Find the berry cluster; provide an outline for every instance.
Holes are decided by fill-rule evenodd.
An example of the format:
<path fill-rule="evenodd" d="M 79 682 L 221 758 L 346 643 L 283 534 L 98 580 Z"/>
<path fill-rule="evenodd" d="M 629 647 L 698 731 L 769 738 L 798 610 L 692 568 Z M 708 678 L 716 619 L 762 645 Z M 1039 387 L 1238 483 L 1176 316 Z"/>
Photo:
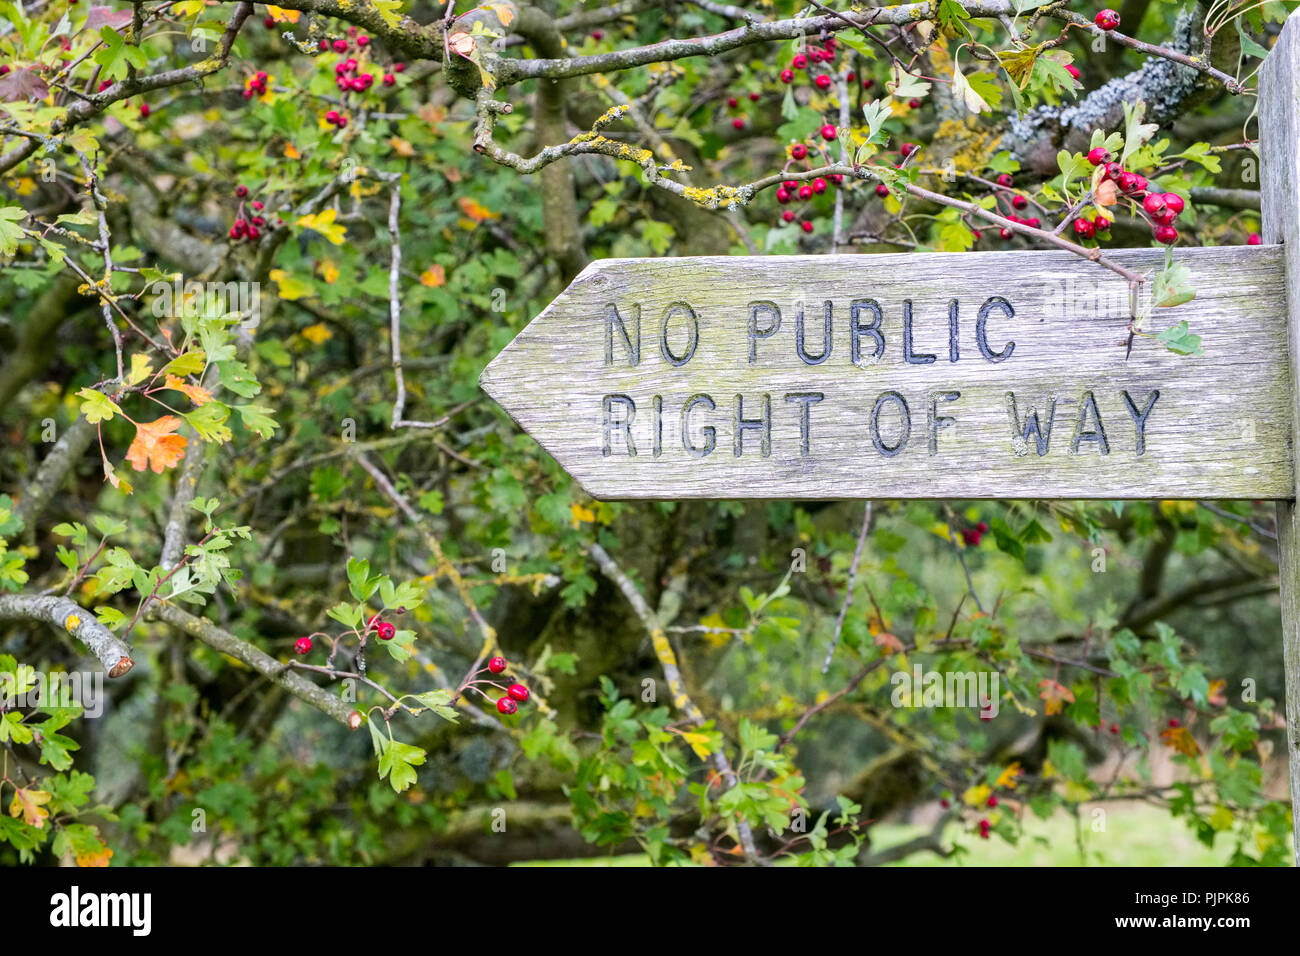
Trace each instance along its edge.
<path fill-rule="evenodd" d="M 975 547 L 979 546 L 983 536 L 989 531 L 989 526 L 985 521 L 981 521 L 973 527 L 962 529 L 960 535 L 963 542 L 966 546 Z"/>
<path fill-rule="evenodd" d="M 237 242 L 244 239 L 254 243 L 260 238 L 261 230 L 265 225 L 265 219 L 261 214 L 264 207 L 262 202 L 255 200 L 249 203 L 247 211 L 244 204 L 249 194 L 247 187 L 241 184 L 235 187 L 235 194 L 239 201 L 236 217 L 229 230 L 229 235 L 232 240 Z M 310 650 L 310 642 L 307 649 Z"/>
<path fill-rule="evenodd" d="M 831 185 L 843 185 L 843 175 L 833 174 L 828 177 L 817 177 L 809 182 L 800 182 L 793 180 L 785 180 L 776 191 L 776 199 L 779 204 L 786 205 L 796 201 L 806 204 L 811 202 L 814 196 L 825 194 Z M 805 206 L 802 217 L 792 209 L 787 209 L 782 212 L 782 220 L 786 223 L 798 222 L 803 232 L 811 233 L 815 230 L 811 218 L 813 212 Z M 796 144 L 792 149 L 792 155 L 797 159 L 806 158 L 808 149 L 802 144 Z"/>
<path fill-rule="evenodd" d="M 1088 153 L 1088 159 L 1094 166 L 1105 167 L 1101 182 L 1112 181 L 1121 194 L 1140 205 L 1140 212 L 1152 227 L 1154 239 L 1163 244 L 1171 245 L 1178 241 L 1179 235 L 1173 224 L 1186 206 L 1182 197 L 1173 193 L 1148 192 L 1149 181 L 1139 174 L 1124 169 L 1104 147 L 1096 147 Z M 1084 238 L 1091 238 L 1099 229 L 1097 223 L 1102 222 L 1109 228 L 1109 221 L 1100 219 L 1088 226 L 1080 226 L 1087 220 L 1080 220 L 1075 223 L 1076 234 Z"/>
<path fill-rule="evenodd" d="M 823 40 L 821 47 L 811 46 L 807 53 L 798 53 L 792 59 L 789 67 L 781 71 L 780 80 L 787 85 L 793 82 L 797 71 L 808 71 L 808 75 L 812 75 L 809 65 L 824 62 L 829 63 L 834 62 L 837 48 L 837 41 L 832 35 Z M 832 86 L 832 79 L 826 74 L 818 72 L 813 81 L 818 88 L 824 90 Z"/>
<path fill-rule="evenodd" d="M 263 71 L 258 71 L 253 77 L 248 80 L 245 88 L 242 93 L 243 98 L 250 99 L 257 95 L 264 95 L 267 91 L 268 74 Z"/>
<path fill-rule="evenodd" d="M 381 640 L 390 641 L 395 637 L 396 631 L 395 625 L 390 622 L 381 620 L 380 615 L 375 615 L 367 622 L 366 631 L 368 633 L 373 630 Z"/>
<path fill-rule="evenodd" d="M 746 127 L 746 122 L 744 116 L 735 116 L 731 121 L 733 128 L 740 130 Z M 730 96 L 727 100 L 727 106 L 730 111 L 736 111 L 740 106 L 740 99 L 736 96 Z M 748 101 L 757 102 L 760 98 L 759 92 L 751 92 L 747 94 Z"/>
<path fill-rule="evenodd" d="M 526 686 L 520 683 L 512 683 L 506 689 L 506 694 L 497 700 L 496 705 L 498 712 L 504 715 L 512 715 L 516 713 L 520 704 L 524 703 L 530 698 L 530 691 Z M 498 656 L 490 659 L 486 669 L 493 674 L 502 674 L 507 668 L 509 663 L 502 657 Z M 499 686 L 493 682 L 493 686 Z"/>

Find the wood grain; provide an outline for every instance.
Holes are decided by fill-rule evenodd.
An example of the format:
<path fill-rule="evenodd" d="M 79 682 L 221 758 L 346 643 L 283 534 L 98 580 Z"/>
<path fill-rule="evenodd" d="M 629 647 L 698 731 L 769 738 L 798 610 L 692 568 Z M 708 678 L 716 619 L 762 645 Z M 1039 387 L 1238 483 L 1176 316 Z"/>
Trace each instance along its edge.
<path fill-rule="evenodd" d="M 1296 358 L 1300 356 L 1300 13 L 1290 15 L 1275 46 L 1266 59 L 1261 72 L 1259 104 L 1262 164 L 1261 175 L 1262 228 L 1265 241 L 1283 244 L 1289 313 L 1288 348 L 1293 383 L 1300 373 Z M 1294 844 L 1296 866 L 1300 866 L 1300 531 L 1294 489 L 1278 506 L 1279 556 L 1289 771 L 1295 829 Z M 1293 392 L 1286 414 L 1291 427 L 1300 429 L 1300 393 Z"/>
<path fill-rule="evenodd" d="M 590 266 L 483 371 L 480 384 L 595 498 L 1284 498 L 1294 495 L 1292 411 L 1282 251 L 1266 246 L 1176 250 L 1176 258 L 1189 266 L 1198 295 L 1189 304 L 1155 311 L 1151 332 L 1185 319 L 1203 339 L 1203 355 L 1177 356 L 1152 339 L 1139 336 L 1127 360 L 1128 290 L 1123 280 L 1066 252 L 1030 252 L 603 260 Z M 851 301 L 879 303 L 883 356 L 870 332 L 859 333 L 859 363 L 852 362 Z M 712 453 L 692 456 L 683 441 L 682 408 L 695 395 L 708 395 L 716 408 L 697 400 L 685 434 L 696 449 L 705 445 L 704 425 L 716 428 Z M 769 454 L 764 456 L 762 427 L 746 428 L 736 456 L 737 395 L 746 419 L 762 419 L 765 395 L 770 406 Z M 1113 258 L 1135 269 L 1157 270 L 1165 254 L 1155 249 L 1116 252 Z M 1033 409 L 1044 426 L 1055 409 L 1045 455 L 1022 427 Z M 995 301 L 988 309 L 984 353 L 977 332 L 977 314 L 995 296 L 1012 306 L 1014 317 Z M 1140 453 L 1135 420 L 1157 390 Z M 951 361 L 949 314 L 957 300 L 957 362 Z M 831 352 L 823 362 L 825 303 L 831 301 Z M 911 302 L 912 362 L 905 361 L 905 310 Z M 773 303 L 782 313 L 779 329 L 766 338 L 774 313 L 752 303 Z M 805 308 L 803 358 L 798 352 L 798 302 Z M 870 324 L 873 308 L 859 302 L 858 325 Z M 698 323 L 698 345 L 690 353 L 691 312 Z M 640 309 L 639 361 L 630 356 Z M 619 426 L 631 401 L 636 414 L 626 432 Z M 904 401 L 911 421 L 902 447 Z M 622 325 L 609 323 L 612 305 Z M 1098 415 L 1106 442 L 1096 437 Z"/>

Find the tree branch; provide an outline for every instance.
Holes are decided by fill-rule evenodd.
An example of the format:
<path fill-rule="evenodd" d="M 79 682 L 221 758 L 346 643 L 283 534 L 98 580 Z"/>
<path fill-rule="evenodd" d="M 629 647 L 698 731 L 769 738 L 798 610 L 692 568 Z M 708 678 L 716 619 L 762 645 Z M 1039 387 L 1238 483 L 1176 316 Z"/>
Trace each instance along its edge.
<path fill-rule="evenodd" d="M 123 676 L 134 666 L 130 647 L 96 619 L 92 613 L 64 596 L 10 594 L 0 596 L 0 620 L 14 621 L 21 620 L 41 621 L 65 631 L 82 642 L 101 662 L 108 676 L 112 678 Z"/>

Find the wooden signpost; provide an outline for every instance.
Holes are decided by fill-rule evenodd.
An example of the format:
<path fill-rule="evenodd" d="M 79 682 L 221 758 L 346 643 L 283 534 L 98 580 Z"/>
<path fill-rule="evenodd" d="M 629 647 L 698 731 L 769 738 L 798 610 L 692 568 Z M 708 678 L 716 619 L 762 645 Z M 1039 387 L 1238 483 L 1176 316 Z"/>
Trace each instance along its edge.
<path fill-rule="evenodd" d="M 1144 337 L 1128 352 L 1129 296 L 1125 281 L 1065 251 L 607 260 L 593 263 L 483 370 L 480 385 L 594 497 L 602 499 L 795 498 L 1276 499 L 1278 504 L 1289 754 L 1293 805 L 1300 806 L 1300 528 L 1294 448 L 1300 440 L 1300 398 L 1294 386 L 1300 355 L 1300 12 L 1291 16 L 1261 72 L 1259 106 L 1264 247 L 1178 248 L 1173 255 L 1190 270 L 1195 299 L 1162 313 L 1203 337 L 1200 355 L 1179 355 Z M 1160 250 L 1128 250 L 1110 256 L 1130 269 L 1153 272 L 1164 260 Z"/>

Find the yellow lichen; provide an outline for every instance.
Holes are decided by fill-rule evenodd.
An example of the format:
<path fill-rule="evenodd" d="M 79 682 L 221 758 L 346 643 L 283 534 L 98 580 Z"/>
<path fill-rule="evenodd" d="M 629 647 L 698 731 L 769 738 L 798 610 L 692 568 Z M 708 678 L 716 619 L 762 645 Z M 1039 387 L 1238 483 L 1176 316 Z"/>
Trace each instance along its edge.
<path fill-rule="evenodd" d="M 75 614 L 70 614 L 65 621 L 65 629 L 70 633 L 75 633 L 77 629 L 81 626 L 81 620 L 79 616 Z"/>

